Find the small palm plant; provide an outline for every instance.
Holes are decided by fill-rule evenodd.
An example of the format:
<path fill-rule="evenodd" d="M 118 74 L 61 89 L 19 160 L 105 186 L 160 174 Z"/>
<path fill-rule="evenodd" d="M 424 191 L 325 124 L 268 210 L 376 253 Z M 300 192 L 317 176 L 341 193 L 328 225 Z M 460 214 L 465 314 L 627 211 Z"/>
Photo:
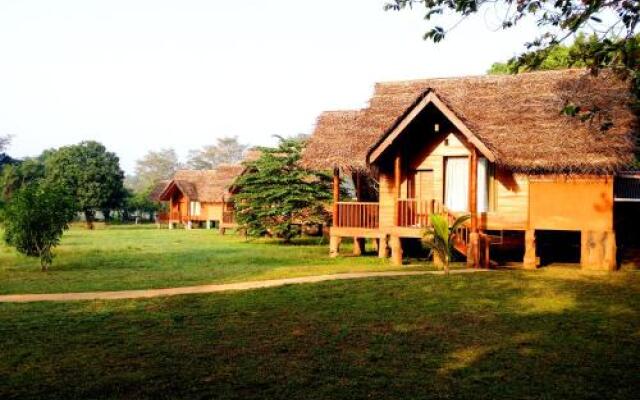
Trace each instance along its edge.
<path fill-rule="evenodd" d="M 452 226 L 449 226 L 449 219 L 447 214 L 434 214 L 431 218 L 431 225 L 425 232 L 422 241 L 423 245 L 431 250 L 435 258 L 437 257 L 442 262 L 445 274 L 449 274 L 449 265 L 452 255 L 455 232 L 458 228 L 470 218 L 470 215 L 464 215 L 457 218 L 454 222 Z"/>

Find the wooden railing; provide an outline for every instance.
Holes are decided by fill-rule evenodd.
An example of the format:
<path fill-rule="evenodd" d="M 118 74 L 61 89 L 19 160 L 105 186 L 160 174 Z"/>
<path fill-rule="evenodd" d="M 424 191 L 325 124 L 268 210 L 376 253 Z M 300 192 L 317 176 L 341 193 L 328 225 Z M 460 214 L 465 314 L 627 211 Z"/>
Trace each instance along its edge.
<path fill-rule="evenodd" d="M 424 228 L 430 225 L 430 216 L 436 213 L 440 213 L 444 212 L 444 209 L 440 203 L 434 200 L 419 200 L 411 198 L 407 199 L 398 199 L 396 204 L 397 210 L 397 226 L 404 227 Z"/>
<path fill-rule="evenodd" d="M 379 203 L 375 202 L 339 202 L 335 204 L 334 226 L 339 227 L 374 229 L 379 227 Z"/>
<path fill-rule="evenodd" d="M 171 221 L 176 222 L 180 222 L 185 223 L 189 221 L 190 217 L 187 215 L 183 215 L 179 212 L 175 211 L 171 212 L 158 213 L 158 220 L 161 222 L 167 222 Z M 197 217 L 191 217 L 192 221 L 193 220 L 197 219 Z"/>
<path fill-rule="evenodd" d="M 468 221 L 459 226 L 454 230 L 453 241 L 453 247 L 462 254 L 466 256 L 469 243 L 470 239 L 470 225 Z M 456 220 L 460 216 L 447 210 L 442 211 L 446 214 L 449 220 L 449 226 L 453 226 Z"/>

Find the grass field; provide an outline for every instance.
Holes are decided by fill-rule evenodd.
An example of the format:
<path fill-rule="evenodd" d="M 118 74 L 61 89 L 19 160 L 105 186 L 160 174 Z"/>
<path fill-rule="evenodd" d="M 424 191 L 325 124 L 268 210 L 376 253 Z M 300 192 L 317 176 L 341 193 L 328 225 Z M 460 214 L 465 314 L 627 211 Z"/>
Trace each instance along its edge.
<path fill-rule="evenodd" d="M 156 288 L 212 283 L 217 283 L 358 271 L 376 271 L 398 269 L 385 260 L 381 260 L 376 257 L 345 257 L 329 259 L 327 243 L 319 244 L 322 238 L 311 238 L 300 240 L 292 245 L 279 245 L 272 241 L 258 240 L 248 242 L 242 237 L 232 234 L 223 236 L 212 230 L 158 230 L 153 227 L 116 226 L 92 231 L 76 227 L 65 233 L 61 246 L 55 249 L 54 265 L 48 273 L 41 273 L 38 260 L 19 255 L 12 249 L 0 244 L 0 294 L 112 290 Z M 411 268 L 431 268 L 429 263 L 414 263 Z"/>
<path fill-rule="evenodd" d="M 640 361 L 640 277 L 639 273 L 586 274 L 576 270 L 555 268 L 532 272 L 510 271 L 446 277 L 432 276 L 374 279 L 291 286 L 238 293 L 184 296 L 133 301 L 14 304 L 0 304 L 0 399 L 157 399 L 182 398 L 251 399 L 424 399 L 428 398 L 533 399 L 625 399 L 638 398 Z"/>

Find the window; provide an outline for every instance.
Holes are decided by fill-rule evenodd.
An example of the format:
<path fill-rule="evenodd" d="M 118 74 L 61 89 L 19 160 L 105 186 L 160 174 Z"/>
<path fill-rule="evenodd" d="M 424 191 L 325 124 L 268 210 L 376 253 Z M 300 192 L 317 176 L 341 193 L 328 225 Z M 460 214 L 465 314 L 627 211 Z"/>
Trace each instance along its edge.
<path fill-rule="evenodd" d="M 196 216 L 200 215 L 201 207 L 201 203 L 196 201 L 191 201 L 190 204 L 190 215 L 195 216 Z"/>
<path fill-rule="evenodd" d="M 468 211 L 469 179 L 469 157 L 446 157 L 445 162 L 445 206 L 452 211 Z M 478 212 L 487 212 L 489 208 L 489 165 L 487 159 L 483 158 L 479 158 L 477 171 L 478 175 L 477 180 L 478 189 L 477 198 L 477 208 Z"/>
<path fill-rule="evenodd" d="M 469 173 L 469 157 L 447 157 L 445 160 L 445 206 L 452 211 L 468 211 Z"/>

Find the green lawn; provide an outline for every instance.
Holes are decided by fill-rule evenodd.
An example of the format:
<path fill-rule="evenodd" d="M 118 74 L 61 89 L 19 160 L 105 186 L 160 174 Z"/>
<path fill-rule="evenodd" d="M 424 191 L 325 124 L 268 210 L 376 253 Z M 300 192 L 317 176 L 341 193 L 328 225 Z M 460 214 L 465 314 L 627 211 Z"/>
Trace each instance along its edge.
<path fill-rule="evenodd" d="M 212 230 L 160 230 L 150 227 L 116 226 L 92 231 L 76 227 L 65 233 L 61 246 L 55 249 L 54 265 L 48 273 L 41 273 L 38 260 L 19 255 L 12 249 L 0 244 L 0 294 L 57 292 L 157 288 L 210 283 L 215 283 L 358 271 L 376 271 L 398 269 L 385 260 L 380 260 L 376 256 L 328 258 L 328 244 L 319 244 L 321 238 L 304 239 L 293 245 L 279 245 L 272 241 L 257 240 L 248 242 L 242 237 L 232 234 L 224 236 Z M 414 263 L 411 268 L 431 268 L 429 264 Z"/>
<path fill-rule="evenodd" d="M 533 272 L 509 271 L 449 276 L 422 276 L 329 282 L 224 294 L 194 295 L 133 301 L 101 301 L 66 303 L 0 304 L 0 399 L 163 399 L 167 398 L 266 399 L 419 399 L 431 398 L 534 399 L 637 398 L 639 386 L 640 334 L 640 276 L 636 271 L 588 275 L 577 270 L 552 268 Z M 80 238 L 72 235 L 68 241 L 77 244 Z M 144 240 L 131 245 L 147 248 Z"/>

